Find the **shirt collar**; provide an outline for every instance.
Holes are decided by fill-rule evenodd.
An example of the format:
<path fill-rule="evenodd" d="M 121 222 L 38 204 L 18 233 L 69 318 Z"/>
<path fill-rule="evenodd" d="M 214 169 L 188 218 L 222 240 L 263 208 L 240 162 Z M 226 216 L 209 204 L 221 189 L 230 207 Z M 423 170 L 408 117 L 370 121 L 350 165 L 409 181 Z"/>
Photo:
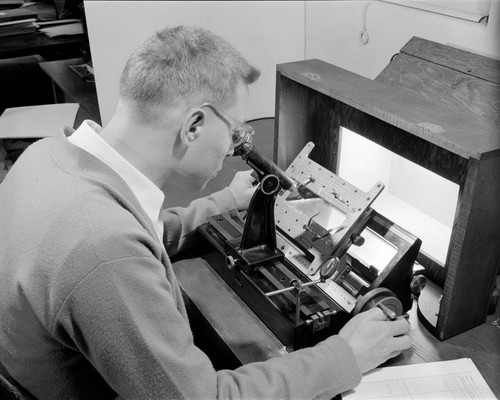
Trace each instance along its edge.
<path fill-rule="evenodd" d="M 164 199 L 164 194 L 156 185 L 124 158 L 105 141 L 98 135 L 102 129 L 99 125 L 92 121 L 86 120 L 80 126 L 68 139 L 72 144 L 77 146 L 91 154 L 110 167 L 124 180 L 131 190 L 152 222 L 159 239 L 162 243 L 163 233 L 163 223 L 161 219 L 161 211 Z"/>

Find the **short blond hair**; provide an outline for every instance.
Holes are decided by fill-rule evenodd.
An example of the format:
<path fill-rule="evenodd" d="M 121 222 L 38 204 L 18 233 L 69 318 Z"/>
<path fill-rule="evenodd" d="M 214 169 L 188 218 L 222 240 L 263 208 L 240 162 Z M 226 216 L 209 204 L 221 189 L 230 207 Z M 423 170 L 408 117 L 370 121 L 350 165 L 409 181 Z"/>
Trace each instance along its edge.
<path fill-rule="evenodd" d="M 213 103 L 223 107 L 229 106 L 235 101 L 237 88 L 240 83 L 250 84 L 258 79 L 260 72 L 247 61 L 236 49 L 223 39 L 207 30 L 195 27 L 177 26 L 159 31 L 143 43 L 131 54 L 121 75 L 120 82 L 120 96 L 128 101 L 133 102 L 138 109 L 148 114 L 148 110 L 175 104 L 180 100 L 188 103 L 196 101 Z"/>

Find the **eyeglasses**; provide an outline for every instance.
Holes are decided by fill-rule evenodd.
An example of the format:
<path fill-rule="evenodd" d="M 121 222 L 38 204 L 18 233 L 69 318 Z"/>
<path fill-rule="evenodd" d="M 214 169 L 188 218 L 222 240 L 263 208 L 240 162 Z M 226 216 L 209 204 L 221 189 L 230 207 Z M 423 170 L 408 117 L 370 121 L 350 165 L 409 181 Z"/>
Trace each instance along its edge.
<path fill-rule="evenodd" d="M 255 131 L 250 125 L 242 123 L 236 120 L 225 112 L 219 109 L 211 103 L 205 103 L 200 106 L 200 108 L 206 107 L 211 109 L 214 113 L 218 117 L 224 121 L 229 127 L 230 131 L 230 141 L 231 145 L 230 152 L 231 154 L 241 145 L 246 142 L 251 143 Z"/>

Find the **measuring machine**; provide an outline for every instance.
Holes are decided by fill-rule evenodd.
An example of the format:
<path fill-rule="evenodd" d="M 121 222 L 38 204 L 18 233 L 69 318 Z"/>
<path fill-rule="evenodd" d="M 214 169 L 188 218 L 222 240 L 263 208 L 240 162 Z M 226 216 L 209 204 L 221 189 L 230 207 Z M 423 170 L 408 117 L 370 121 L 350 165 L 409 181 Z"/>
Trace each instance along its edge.
<path fill-rule="evenodd" d="M 371 205 L 384 188 L 383 182 L 377 182 L 369 192 L 364 192 L 309 158 L 314 145 L 309 141 L 285 171 L 261 155 L 250 141 L 243 140 L 235 147 L 234 155 L 241 156 L 256 173 L 259 184 L 244 217 L 236 210 L 211 217 L 198 230 L 210 244 L 210 250 L 203 257 L 290 351 L 315 344 L 340 330 L 347 321 L 355 315 L 373 307 L 380 307 L 390 320 L 406 313 L 412 306 L 413 296 L 422 286 L 415 283 L 422 279 L 414 265 L 421 243 L 419 239 L 374 210 Z"/>

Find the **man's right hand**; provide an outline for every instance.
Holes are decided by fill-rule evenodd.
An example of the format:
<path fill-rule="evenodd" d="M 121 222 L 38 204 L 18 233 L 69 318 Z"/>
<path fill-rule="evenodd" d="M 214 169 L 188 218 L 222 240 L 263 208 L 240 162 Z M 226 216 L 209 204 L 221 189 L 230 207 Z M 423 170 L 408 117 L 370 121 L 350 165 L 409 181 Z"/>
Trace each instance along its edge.
<path fill-rule="evenodd" d="M 396 356 L 403 350 L 410 347 L 411 341 L 408 335 L 410 327 L 406 319 L 401 317 L 394 321 L 390 321 L 386 320 L 386 316 L 377 306 L 352 318 L 340 331 L 339 335 L 347 341 L 351 347 L 355 355 L 361 373 L 365 373 L 378 366 L 387 360 Z"/>

